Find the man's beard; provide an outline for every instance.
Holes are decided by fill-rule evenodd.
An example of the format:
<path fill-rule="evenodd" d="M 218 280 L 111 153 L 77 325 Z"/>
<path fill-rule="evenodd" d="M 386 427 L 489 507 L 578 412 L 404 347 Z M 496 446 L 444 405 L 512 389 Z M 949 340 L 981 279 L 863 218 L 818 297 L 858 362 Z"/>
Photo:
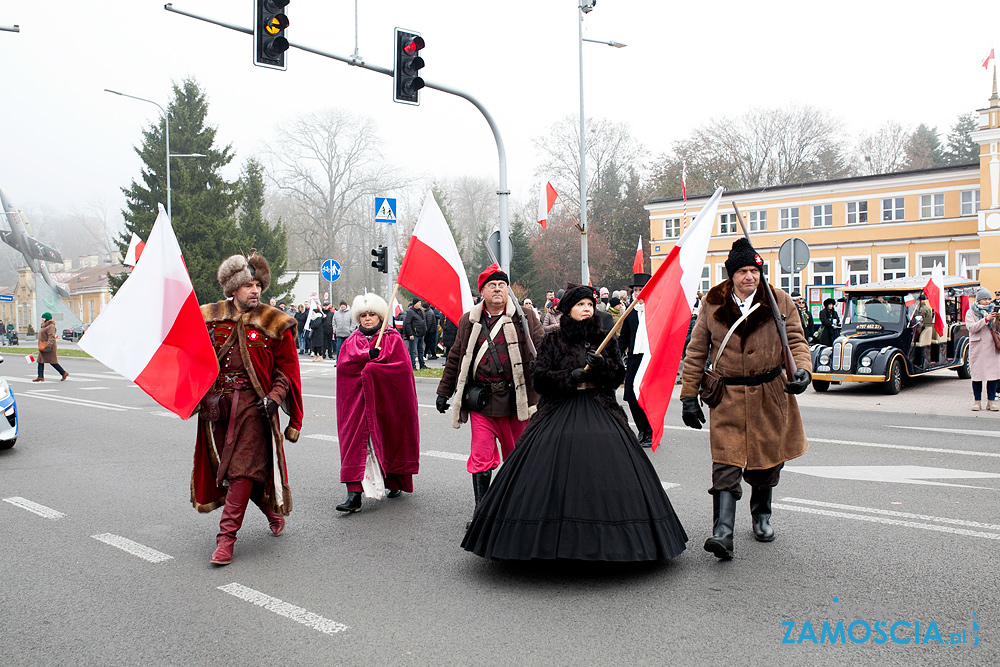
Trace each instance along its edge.
<path fill-rule="evenodd" d="M 246 311 L 250 310 L 258 305 L 259 305 L 259 297 L 251 297 L 246 301 L 242 301 L 234 296 L 234 300 L 239 310 Z M 251 301 L 255 302 L 252 306 L 250 303 Z"/>

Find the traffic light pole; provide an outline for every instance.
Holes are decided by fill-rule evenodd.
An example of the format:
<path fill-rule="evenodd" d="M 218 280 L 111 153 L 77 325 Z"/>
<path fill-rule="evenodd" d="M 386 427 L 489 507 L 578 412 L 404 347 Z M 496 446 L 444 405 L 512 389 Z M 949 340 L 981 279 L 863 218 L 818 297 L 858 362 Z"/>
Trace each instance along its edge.
<path fill-rule="evenodd" d="M 471 95 L 460 90 L 425 80 L 425 87 L 460 97 L 472 103 L 483 115 L 492 130 L 497 146 L 499 162 L 499 186 L 497 192 L 498 197 L 499 227 L 501 239 L 509 238 L 509 192 L 507 184 L 507 169 L 505 149 L 498 127 L 493 118 L 483 105 Z M 393 70 L 367 63 L 357 56 L 341 56 L 304 45 L 289 42 L 289 47 L 294 48 L 351 65 L 393 77 Z M 247 34 L 253 35 L 252 29 L 216 20 L 174 8 L 171 3 L 166 3 L 163 8 L 168 11 Z M 500 242 L 500 266 L 509 276 L 510 260 L 508 246 Z"/>

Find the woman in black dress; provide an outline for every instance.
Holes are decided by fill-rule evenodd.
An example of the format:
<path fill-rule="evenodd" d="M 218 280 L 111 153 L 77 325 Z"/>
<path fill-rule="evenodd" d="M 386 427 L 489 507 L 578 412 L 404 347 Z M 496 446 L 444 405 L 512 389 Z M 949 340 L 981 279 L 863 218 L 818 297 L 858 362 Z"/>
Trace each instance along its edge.
<path fill-rule="evenodd" d="M 466 550 L 490 559 L 569 559 L 595 561 L 648 561 L 674 558 L 684 550 L 687 536 L 675 514 L 655 470 L 636 439 L 614 394 L 626 374 L 616 344 L 607 345 L 600 355 L 594 353 L 606 334 L 595 314 L 596 295 L 591 287 L 570 285 L 558 307 L 562 314 L 559 328 L 542 339 L 532 373 L 532 383 L 541 396 L 537 411 L 477 509 L 462 544 Z"/>
<path fill-rule="evenodd" d="M 834 341 L 839 335 L 841 327 L 840 314 L 835 310 L 836 304 L 833 298 L 829 298 L 824 301 L 823 308 L 820 313 L 821 327 L 818 338 L 818 342 L 825 346 L 832 346 Z"/>

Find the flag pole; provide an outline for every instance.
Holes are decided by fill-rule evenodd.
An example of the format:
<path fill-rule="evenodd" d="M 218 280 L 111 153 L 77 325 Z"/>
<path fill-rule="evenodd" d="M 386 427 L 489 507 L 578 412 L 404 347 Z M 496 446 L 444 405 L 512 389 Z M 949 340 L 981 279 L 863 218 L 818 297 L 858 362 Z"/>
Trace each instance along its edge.
<path fill-rule="evenodd" d="M 392 317 L 392 305 L 395 301 L 398 289 L 398 283 L 395 283 L 393 291 L 389 303 L 389 311 L 386 318 L 384 318 L 381 328 L 374 347 L 380 350 L 380 344 L 388 322 Z"/>
<path fill-rule="evenodd" d="M 576 224 L 577 227 L 582 229 L 579 220 L 574 216 L 572 212 L 566 203 L 556 191 L 557 197 L 569 214 Z"/>
<path fill-rule="evenodd" d="M 612 339 L 620 330 L 623 325 L 625 319 L 632 311 L 640 300 L 637 298 L 632 300 L 632 301 L 595 351 L 593 354 L 600 355 Z M 589 364 L 585 366 L 585 370 L 589 370 Z"/>

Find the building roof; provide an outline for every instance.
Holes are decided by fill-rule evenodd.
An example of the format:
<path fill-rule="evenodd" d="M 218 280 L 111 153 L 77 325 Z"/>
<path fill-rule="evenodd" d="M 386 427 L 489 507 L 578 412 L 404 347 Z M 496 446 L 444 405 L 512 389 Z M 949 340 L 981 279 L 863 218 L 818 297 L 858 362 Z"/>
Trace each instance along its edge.
<path fill-rule="evenodd" d="M 829 184 L 861 183 L 881 179 L 973 169 L 979 170 L 979 162 L 966 164 L 907 171 L 834 179 L 814 181 L 741 190 L 733 190 L 724 192 L 724 196 L 728 197 L 767 192 L 788 191 Z M 677 202 L 683 201 L 683 197 L 671 197 L 652 200 L 647 205 Z M 688 201 L 700 199 L 707 199 L 712 193 L 689 196 Z"/>
<path fill-rule="evenodd" d="M 54 274 L 53 278 L 58 282 L 66 285 L 71 295 L 78 292 L 97 291 L 103 291 L 109 288 L 107 275 L 122 273 L 126 268 L 118 262 L 113 264 L 102 264 L 73 272 L 62 272 Z"/>

